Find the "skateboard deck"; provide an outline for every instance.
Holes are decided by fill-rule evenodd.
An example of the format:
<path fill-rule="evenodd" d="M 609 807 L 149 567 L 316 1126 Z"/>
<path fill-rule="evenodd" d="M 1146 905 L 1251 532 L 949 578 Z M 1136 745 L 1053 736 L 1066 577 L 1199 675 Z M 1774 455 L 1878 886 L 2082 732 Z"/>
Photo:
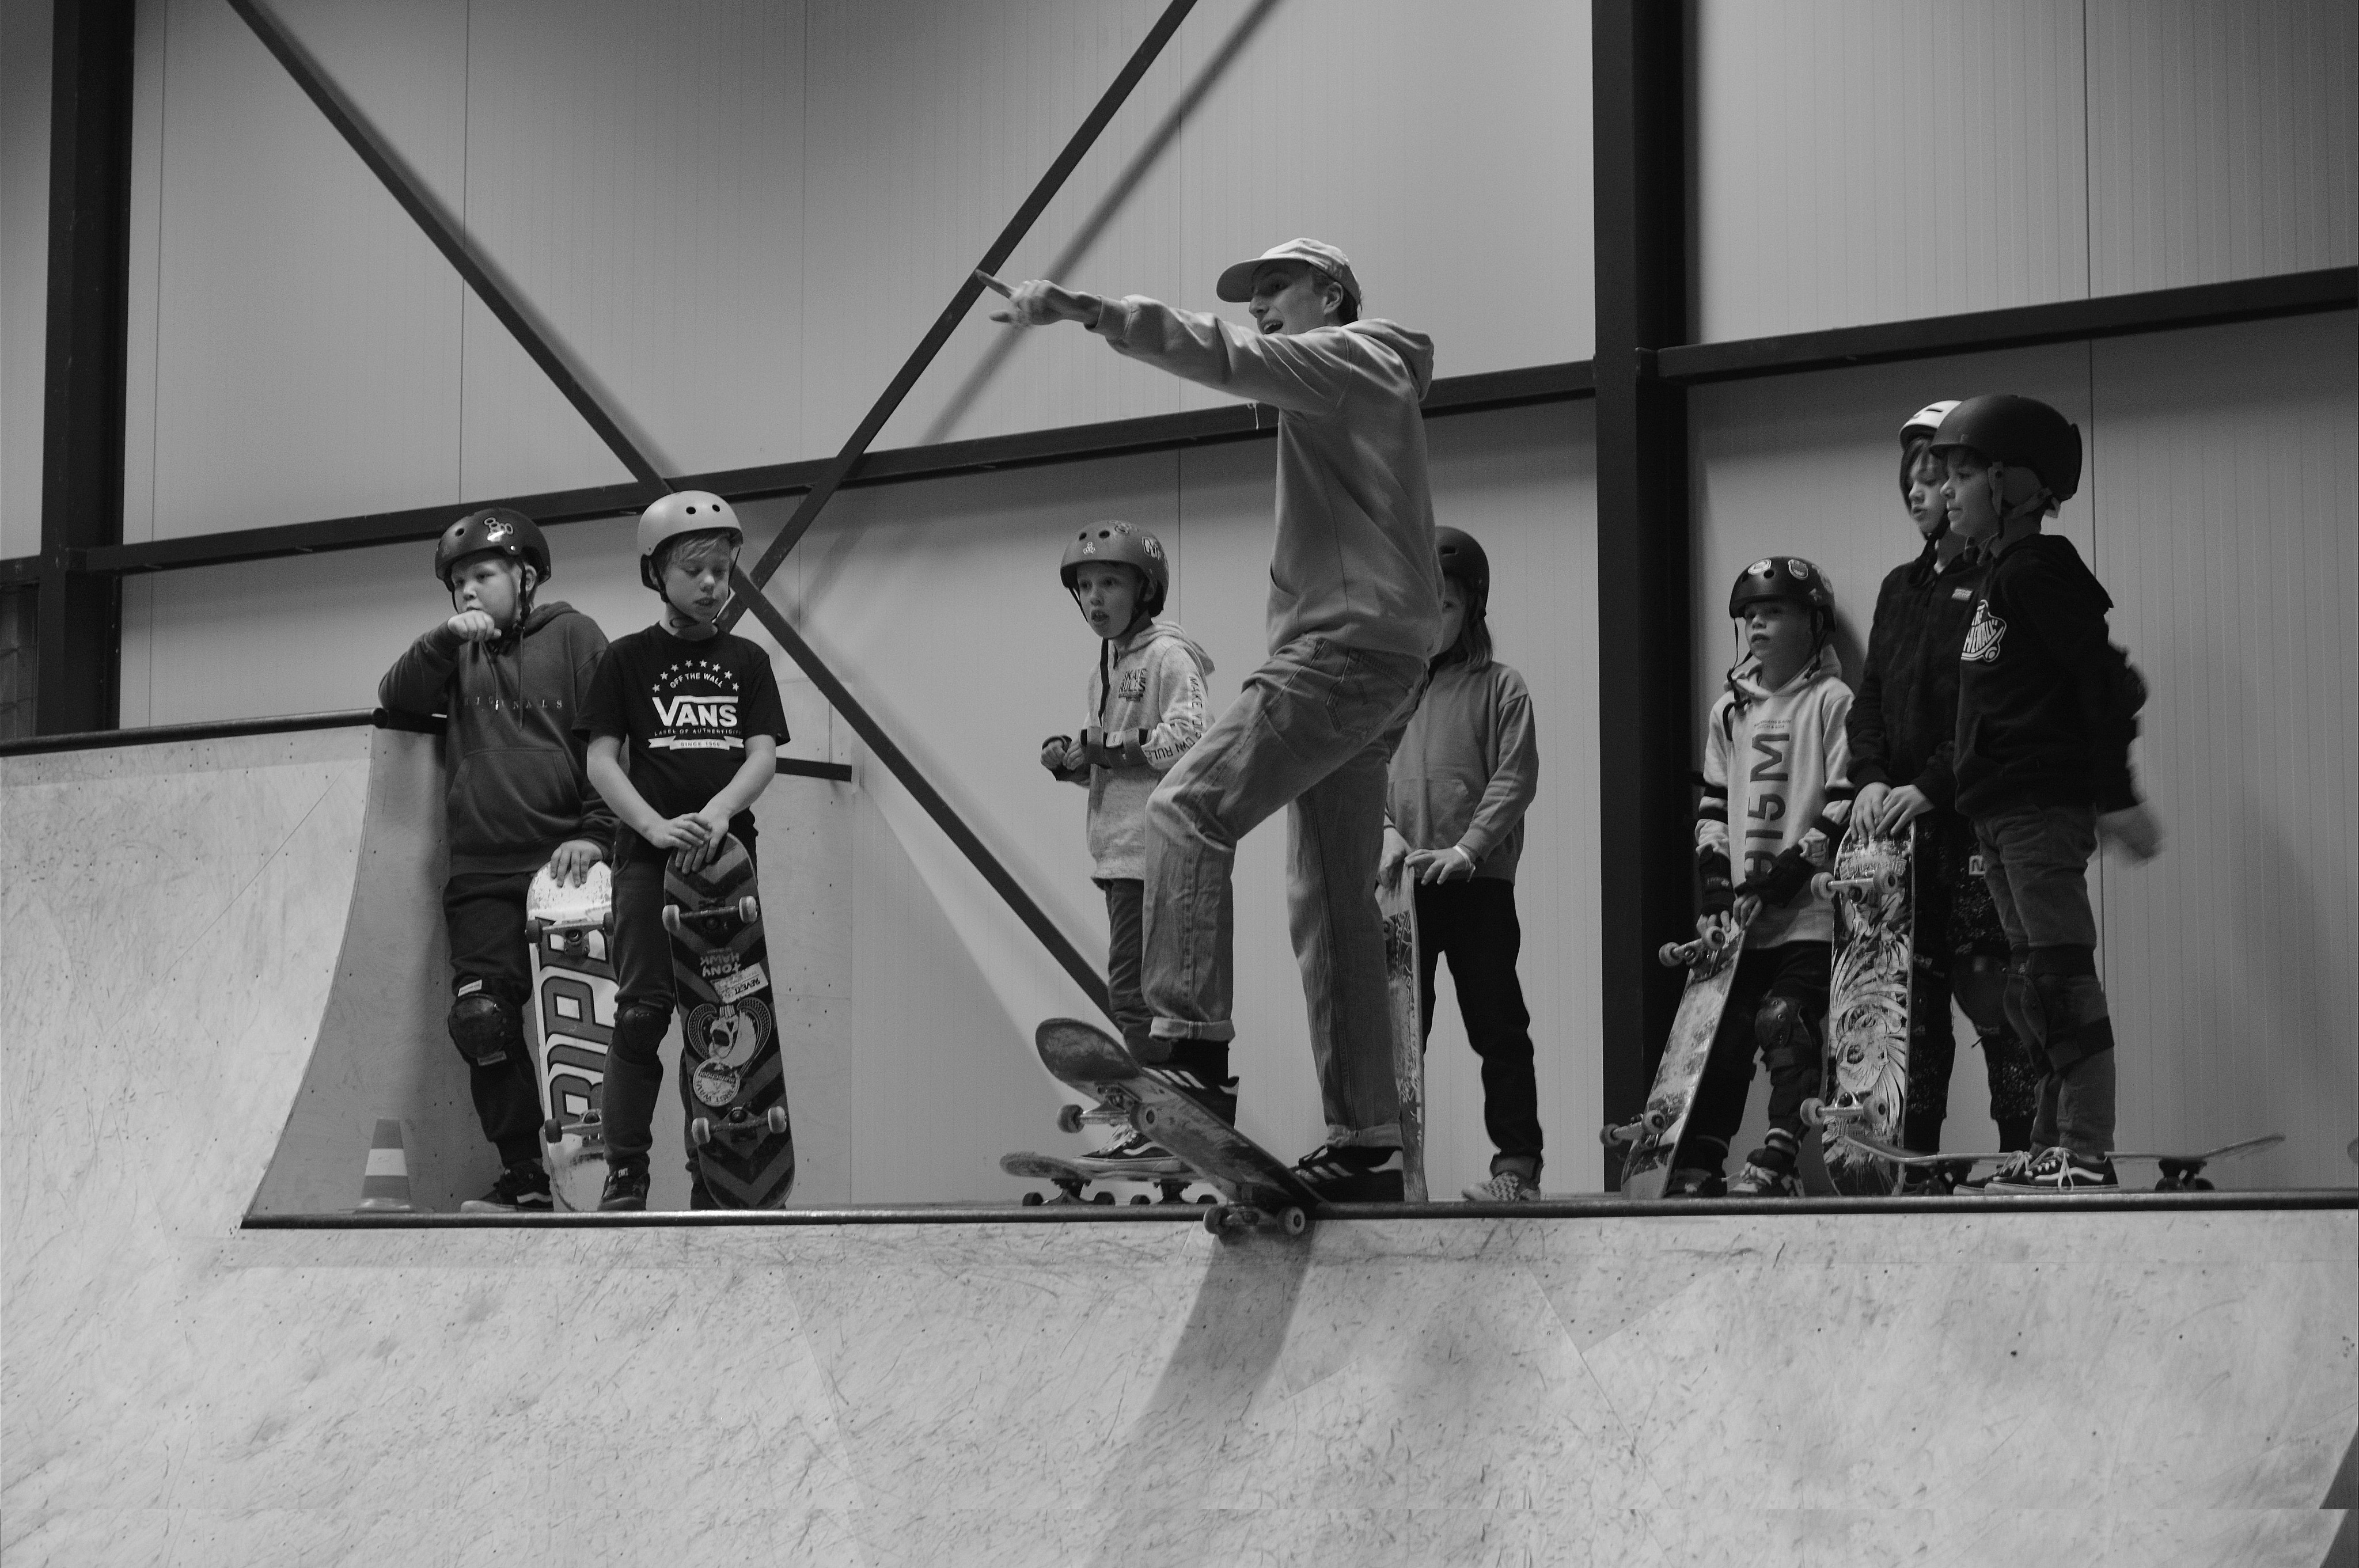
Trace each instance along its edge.
<path fill-rule="evenodd" d="M 1180 1161 L 1173 1160 L 1169 1172 L 1146 1173 L 1128 1161 L 1114 1170 L 1086 1157 L 1071 1159 L 1027 1152 L 1002 1156 L 999 1166 L 1005 1173 L 1022 1179 L 1050 1182 L 1058 1191 L 1056 1196 L 1045 1197 L 1038 1192 L 1027 1192 L 1021 1200 L 1026 1206 L 1083 1202 L 1082 1190 L 1093 1183 L 1123 1180 L 1136 1182 L 1152 1181 L 1161 1193 L 1160 1203 L 1182 1203 L 1184 1189 L 1197 1179 Z M 1114 1193 L 1103 1188 L 1085 1201 L 1110 1206 L 1117 1202 Z M 1140 1193 L 1129 1198 L 1132 1205 L 1146 1205 L 1158 1201 Z"/>
<path fill-rule="evenodd" d="M 683 871 L 675 860 L 666 866 L 664 923 L 670 938 L 682 1043 L 680 1081 L 688 1141 L 703 1188 L 722 1208 L 782 1208 L 794 1184 L 796 1161 L 754 864 L 743 844 L 732 836 L 712 860 L 698 871 Z"/>
<path fill-rule="evenodd" d="M 1089 1023 L 1071 1019 L 1049 1019 L 1036 1030 L 1036 1045 L 1045 1068 L 1060 1082 L 1093 1098 L 1150 1140 L 1176 1155 L 1226 1199 L 1206 1209 L 1205 1227 L 1216 1235 L 1268 1224 L 1292 1235 L 1301 1235 L 1321 1202 L 1290 1168 L 1132 1057 L 1121 1043 Z"/>
<path fill-rule="evenodd" d="M 2284 1142 L 2283 1134 L 2268 1134 L 2197 1153 L 2114 1151 L 2107 1157 L 2114 1162 L 2152 1162 L 2158 1165 L 2160 1176 L 2154 1190 L 2189 1192 L 2212 1190 L 2212 1184 L 2201 1174 L 2207 1165 L 2253 1153 Z M 1840 1128 L 1837 1133 L 1862 1155 L 1897 1168 L 1940 1168 L 1955 1173 L 1951 1185 L 1974 1186 L 1967 1179 L 1974 1169 L 2017 1158 L 2021 1152 L 1921 1154 Z"/>
<path fill-rule="evenodd" d="M 1899 1173 L 1887 1163 L 1868 1158 L 1840 1135 L 1847 1130 L 1880 1142 L 1897 1145 L 1902 1133 L 1911 1034 L 1914 892 L 1911 863 L 1914 827 L 1899 838 L 1879 838 L 1856 816 L 1838 848 L 1832 871 L 1814 879 L 1815 891 L 1832 895 L 1836 929 L 1832 968 L 1821 1102 L 1812 1119 L 1820 1128 L 1820 1152 L 1827 1177 L 1837 1194 L 1875 1196 L 1892 1191 Z"/>
<path fill-rule="evenodd" d="M 1419 987 L 1421 964 L 1414 881 L 1405 871 L 1395 877 L 1390 888 L 1379 878 L 1375 892 L 1385 941 L 1386 968 L 1393 1037 L 1393 1061 L 1398 1098 L 1406 1202 L 1424 1203 L 1429 1197 L 1424 1162 L 1425 1089 L 1423 1021 Z"/>
<path fill-rule="evenodd" d="M 544 866 L 527 888 L 526 910 L 537 1021 L 535 1059 L 544 1116 L 542 1137 L 554 1207 L 564 1211 L 595 1212 L 606 1174 L 606 1151 L 599 1102 L 616 1008 L 616 979 L 611 963 L 612 875 L 606 864 L 598 863 L 577 884 L 563 884 Z"/>
<path fill-rule="evenodd" d="M 1742 949 L 1745 926 L 1732 922 L 1718 941 L 1703 937 L 1662 946 L 1657 957 L 1667 967 L 1687 966 L 1690 973 L 1645 1110 L 1636 1121 L 1603 1130 L 1604 1142 L 1626 1144 L 1621 1190 L 1629 1198 L 1659 1198 L 1673 1170 L 1694 1097 L 1709 1058 Z"/>

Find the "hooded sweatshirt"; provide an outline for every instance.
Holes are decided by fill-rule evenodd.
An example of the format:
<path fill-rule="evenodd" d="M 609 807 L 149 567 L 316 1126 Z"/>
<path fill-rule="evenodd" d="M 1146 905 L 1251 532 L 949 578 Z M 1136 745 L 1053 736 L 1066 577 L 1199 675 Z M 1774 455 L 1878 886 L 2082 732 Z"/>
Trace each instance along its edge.
<path fill-rule="evenodd" d="M 1106 300 L 1093 328 L 1119 353 L 1153 363 L 1178 376 L 1278 408 L 1276 527 L 1266 637 L 1271 652 L 1304 638 L 1323 637 L 1346 647 L 1429 658 L 1439 650 L 1440 587 L 1420 403 L 1432 381 L 1431 340 L 1385 319 L 1368 319 L 1288 335 L 1262 335 L 1212 315 L 1175 309 L 1148 297 Z"/>
<path fill-rule="evenodd" d="M 1454 654 L 1438 663 L 1390 762 L 1386 818 L 1414 849 L 1462 849 L 1473 861 L 1475 878 L 1513 881 L 1524 838 L 1524 817 L 1536 796 L 1538 767 L 1536 736 L 1527 686 L 1516 671 L 1495 661 L 1479 673 Z"/>
<path fill-rule="evenodd" d="M 1057 776 L 1089 789 L 1087 832 L 1094 876 L 1101 881 L 1144 880 L 1145 806 L 1160 778 L 1203 733 L 1211 719 L 1204 677 L 1214 668 L 1211 656 L 1175 623 L 1152 622 L 1129 638 L 1106 641 L 1086 687 L 1091 726 L 1108 731 L 1108 742 L 1121 741 L 1124 762 L 1120 767 L 1091 766 L 1060 771 Z"/>
<path fill-rule="evenodd" d="M 607 643 L 596 622 L 560 600 L 535 606 L 518 630 L 490 643 L 469 643 L 440 623 L 419 638 L 379 683 L 379 700 L 386 708 L 414 714 L 448 713 L 443 749 L 451 872 L 518 871 L 538 868 L 567 838 L 589 839 L 612 852 L 616 819 L 587 781 L 584 743 L 573 727 Z"/>
<path fill-rule="evenodd" d="M 1913 561 L 1894 568 L 1881 584 L 1866 653 L 1865 668 L 1847 724 L 1852 784 L 1915 785 L 1936 808 L 1950 809 L 1957 790 L 1953 764 L 1960 661 L 1957 656 L 1979 594 L 1983 562 L 1971 548 L 1939 565 L 1939 541 L 1931 541 Z"/>
<path fill-rule="evenodd" d="M 1717 852 L 1729 858 L 1738 884 L 1764 872 L 1781 852 L 1798 845 L 1821 870 L 1830 866 L 1852 804 L 1845 724 L 1853 696 L 1838 674 L 1839 663 L 1832 645 L 1774 693 L 1758 684 L 1758 660 L 1748 659 L 1731 676 L 1746 698 L 1740 708 L 1736 692 L 1723 692 L 1712 708 L 1705 740 L 1704 782 L 1695 834 L 1699 858 Z M 1786 907 L 1765 904 L 1748 929 L 1746 946 L 1756 949 L 1796 941 L 1832 941 L 1832 901 L 1813 890 Z"/>

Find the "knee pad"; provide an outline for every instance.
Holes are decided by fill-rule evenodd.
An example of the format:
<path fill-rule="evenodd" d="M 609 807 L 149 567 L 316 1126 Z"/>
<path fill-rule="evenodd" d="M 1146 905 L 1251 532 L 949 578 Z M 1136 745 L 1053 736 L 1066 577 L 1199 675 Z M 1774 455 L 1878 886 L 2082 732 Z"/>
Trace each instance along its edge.
<path fill-rule="evenodd" d="M 1800 1006 L 1790 998 L 1771 995 L 1757 1009 L 1755 1019 L 1756 1040 L 1771 1074 L 1816 1065 L 1818 1051 L 1817 1036 Z"/>
<path fill-rule="evenodd" d="M 462 1055 L 476 1067 L 489 1067 L 507 1060 L 511 1053 L 523 1048 L 521 1011 L 506 999 L 482 988 L 478 987 L 456 999 L 446 1022 L 450 1035 Z"/>
<path fill-rule="evenodd" d="M 1987 1037 L 2008 1022 L 2005 1006 L 2005 992 L 2007 982 L 2007 966 L 2005 960 L 1980 954 L 1958 957 L 1951 972 L 1951 992 L 1978 1033 Z"/>
<path fill-rule="evenodd" d="M 660 1045 L 670 1023 L 670 1011 L 663 1006 L 638 1001 L 625 1001 L 618 1006 L 609 1049 L 612 1057 L 644 1068 L 658 1065 Z"/>
<path fill-rule="evenodd" d="M 2113 1049 L 2114 1040 L 2102 987 L 2095 976 L 2093 950 L 2082 946 L 2034 948 L 2027 962 L 2027 979 L 2034 1011 L 2042 1027 L 2041 1045 L 2053 1070 L 2062 1073 L 2082 1060 Z"/>

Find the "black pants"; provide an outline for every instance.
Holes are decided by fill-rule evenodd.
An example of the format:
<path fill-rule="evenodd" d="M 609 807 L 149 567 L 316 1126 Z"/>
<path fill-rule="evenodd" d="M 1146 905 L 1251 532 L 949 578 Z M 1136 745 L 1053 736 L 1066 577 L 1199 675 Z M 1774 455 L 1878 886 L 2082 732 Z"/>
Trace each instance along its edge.
<path fill-rule="evenodd" d="M 2040 1075 L 2025 1043 L 2006 1017 L 2003 1002 L 2008 942 L 1984 877 L 1977 867 L 1979 850 L 1971 824 L 1952 813 L 1936 811 L 1919 818 L 1913 865 L 1916 885 L 1911 1038 L 1902 1142 L 1912 1151 L 1939 1152 L 1956 1049 L 1950 1008 L 1953 997 L 1976 1030 L 1988 1085 L 1989 1114 L 1998 1129 L 2002 1149 L 2025 1147 L 2038 1100 Z"/>
<path fill-rule="evenodd" d="M 614 871 L 613 954 L 617 980 L 617 1026 L 611 1044 L 601 1098 L 610 1162 L 644 1162 L 652 1149 L 652 1119 L 663 1080 L 659 1051 L 677 1002 L 670 937 L 662 924 L 666 862 L 634 859 Z M 679 1067 L 684 1125 L 695 1114 L 685 1053 Z M 691 1207 L 709 1207 L 698 1183 L 691 1186 Z M 758 858 L 749 842 L 748 854 L 758 874 Z M 693 1175 L 699 1169 L 691 1157 L 687 1165 Z"/>
<path fill-rule="evenodd" d="M 1529 1016 L 1516 972 L 1521 935 L 1511 881 L 1478 878 L 1467 881 L 1418 886 L 1416 899 L 1420 941 L 1419 992 L 1424 1034 L 1430 1037 L 1433 1016 L 1437 962 L 1446 955 L 1467 1036 L 1482 1062 L 1486 1131 L 1495 1149 L 1492 1173 L 1513 1167 L 1537 1182 L 1543 1154 Z"/>
<path fill-rule="evenodd" d="M 525 897 L 538 867 L 519 872 L 456 872 L 445 882 L 443 903 L 454 994 L 474 982 L 516 1011 L 517 1040 L 504 1060 L 486 1066 L 469 1061 L 471 1094 L 484 1131 L 506 1164 L 528 1163 L 540 1158 L 541 1100 L 531 1052 L 522 1028 L 523 1011 L 531 994 L 529 943 L 525 923 Z"/>
<path fill-rule="evenodd" d="M 1680 1164 L 1719 1173 L 1729 1142 L 1742 1123 L 1756 1054 L 1769 1054 L 1760 1037 L 1763 1019 L 1771 1015 L 1770 1003 L 1781 1000 L 1810 1026 L 1808 1033 L 1796 1033 L 1770 1062 L 1769 1123 L 1799 1141 L 1802 1131 L 1800 1107 L 1819 1087 L 1831 981 L 1831 943 L 1797 941 L 1742 951 L 1706 1069 L 1698 1087 L 1682 1142 Z"/>

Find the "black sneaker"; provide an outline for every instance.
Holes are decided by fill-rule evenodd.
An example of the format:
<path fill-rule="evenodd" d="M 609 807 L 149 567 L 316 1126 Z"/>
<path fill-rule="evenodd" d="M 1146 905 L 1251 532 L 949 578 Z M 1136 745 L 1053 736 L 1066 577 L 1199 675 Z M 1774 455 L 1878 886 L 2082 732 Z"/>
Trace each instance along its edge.
<path fill-rule="evenodd" d="M 1991 1194 L 2118 1191 L 2118 1179 L 2109 1159 L 2101 1157 L 2093 1160 L 2058 1146 L 2017 1165 L 2008 1166 L 1995 1173 L 1984 1190 Z"/>
<path fill-rule="evenodd" d="M 649 1173 L 646 1163 L 617 1163 L 612 1164 L 602 1193 L 599 1207 L 602 1212 L 630 1211 L 645 1211 L 650 1182 Z"/>
<path fill-rule="evenodd" d="M 1325 1203 L 1398 1203 L 1406 1200 L 1401 1150 L 1326 1143 L 1297 1162 L 1294 1173 Z"/>
<path fill-rule="evenodd" d="M 483 1197 L 464 1201 L 459 1207 L 462 1213 L 548 1213 L 553 1209 L 549 1176 L 540 1163 L 535 1160 L 507 1166 Z"/>

